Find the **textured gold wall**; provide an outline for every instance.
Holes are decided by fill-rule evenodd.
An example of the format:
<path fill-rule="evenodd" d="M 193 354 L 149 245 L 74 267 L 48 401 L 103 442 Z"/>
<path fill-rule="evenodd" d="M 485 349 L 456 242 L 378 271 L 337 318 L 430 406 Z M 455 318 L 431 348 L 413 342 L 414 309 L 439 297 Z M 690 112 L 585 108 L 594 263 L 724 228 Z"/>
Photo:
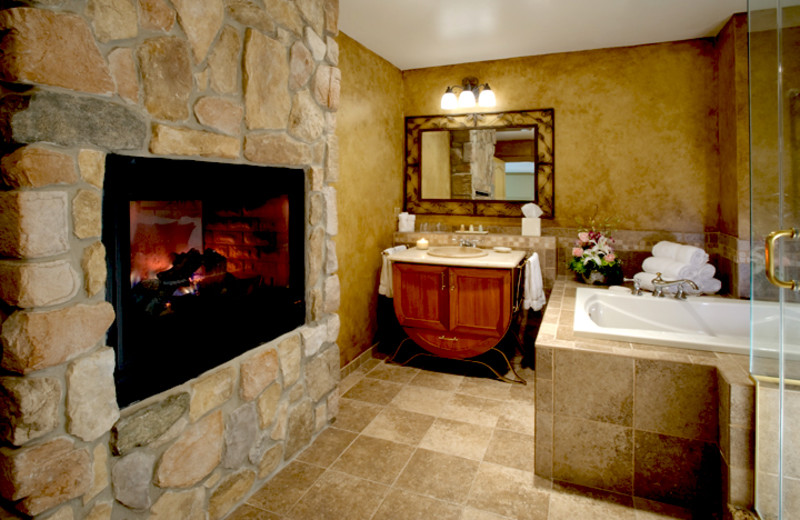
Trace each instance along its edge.
<path fill-rule="evenodd" d="M 747 18 L 744 13 L 732 17 L 719 34 L 717 42 L 718 55 L 719 115 L 720 199 L 719 230 L 735 237 L 744 238 L 749 237 L 749 150 L 748 47 Z"/>
<path fill-rule="evenodd" d="M 398 69 L 341 32 L 337 38 L 340 49 L 340 66 L 342 73 L 341 99 L 337 119 L 337 133 L 340 149 L 340 177 L 337 185 L 339 231 L 336 241 L 341 286 L 340 327 L 339 341 L 342 366 L 371 346 L 376 331 L 375 314 L 381 251 L 392 245 L 392 233 L 397 229 L 394 208 L 401 208 L 403 201 L 403 156 L 404 146 L 402 77 Z"/>
<path fill-rule="evenodd" d="M 602 215 L 620 215 L 623 229 L 695 232 L 717 228 L 719 196 L 719 157 L 717 135 L 716 53 L 713 40 L 705 39 L 642 46 L 547 55 L 404 71 L 405 116 L 440 114 L 439 101 L 446 86 L 460 84 L 462 77 L 475 76 L 491 85 L 498 99 L 497 111 L 543 108 L 555 108 L 556 220 L 545 225 L 574 226 L 576 217 L 590 215 L 597 210 Z"/>

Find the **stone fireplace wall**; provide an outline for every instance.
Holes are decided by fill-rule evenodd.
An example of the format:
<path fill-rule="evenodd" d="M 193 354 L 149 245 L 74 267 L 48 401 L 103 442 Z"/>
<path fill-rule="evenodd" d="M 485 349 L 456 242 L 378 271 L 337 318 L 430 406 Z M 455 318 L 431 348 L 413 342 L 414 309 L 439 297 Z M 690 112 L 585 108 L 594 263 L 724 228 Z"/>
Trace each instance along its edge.
<path fill-rule="evenodd" d="M 334 134 L 339 95 L 337 0 L 32 0 L 4 3 L 0 15 L 0 131 L 3 137 L 0 201 L 0 334 L 3 348 L 0 378 L 0 485 L 4 518 L 18 515 L 57 520 L 146 519 L 185 520 L 222 518 L 309 444 L 337 413 L 339 361 L 339 285 L 333 237 L 338 233 L 334 183 L 338 176 L 338 145 Z M 100 237 L 105 154 L 111 153 L 304 168 L 306 172 L 306 324 L 176 388 L 120 411 L 114 398 L 114 351 L 103 343 L 115 311 L 105 300 L 106 256 Z"/>

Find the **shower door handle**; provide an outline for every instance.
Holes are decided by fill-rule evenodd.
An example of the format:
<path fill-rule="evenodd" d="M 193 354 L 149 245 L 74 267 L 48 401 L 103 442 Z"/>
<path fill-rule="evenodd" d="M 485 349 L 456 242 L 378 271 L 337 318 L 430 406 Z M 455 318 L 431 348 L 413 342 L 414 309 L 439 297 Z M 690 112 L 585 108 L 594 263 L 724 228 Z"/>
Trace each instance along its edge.
<path fill-rule="evenodd" d="M 775 275 L 774 252 L 775 243 L 780 239 L 786 237 L 794 239 L 800 238 L 800 230 L 793 228 L 792 229 L 775 231 L 769 234 L 766 239 L 765 256 L 766 275 L 770 283 L 782 289 L 791 289 L 796 291 L 800 290 L 800 281 L 794 280 L 785 281 L 780 279 Z"/>

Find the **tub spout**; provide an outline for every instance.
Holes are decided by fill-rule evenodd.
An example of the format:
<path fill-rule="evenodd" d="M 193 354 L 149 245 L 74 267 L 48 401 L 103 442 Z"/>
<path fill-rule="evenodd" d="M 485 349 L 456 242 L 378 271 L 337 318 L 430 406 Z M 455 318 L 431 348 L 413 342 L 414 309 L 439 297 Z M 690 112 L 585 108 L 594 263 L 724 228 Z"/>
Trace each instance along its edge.
<path fill-rule="evenodd" d="M 657 273 L 652 282 L 654 288 L 653 297 L 664 297 L 664 289 L 670 287 L 676 287 L 676 293 L 675 298 L 685 300 L 686 298 L 686 293 L 684 289 L 684 284 L 686 284 L 696 291 L 699 291 L 699 288 L 695 282 L 689 279 L 683 279 L 667 281 L 661 277 L 661 273 Z"/>

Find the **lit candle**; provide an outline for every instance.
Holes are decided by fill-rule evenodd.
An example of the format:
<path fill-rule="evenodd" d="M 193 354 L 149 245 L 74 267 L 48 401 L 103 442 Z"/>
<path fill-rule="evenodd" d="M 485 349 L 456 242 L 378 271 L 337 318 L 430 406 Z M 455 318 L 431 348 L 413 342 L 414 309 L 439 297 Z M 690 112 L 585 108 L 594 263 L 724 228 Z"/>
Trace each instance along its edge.
<path fill-rule="evenodd" d="M 417 240 L 416 245 L 417 249 L 423 250 L 427 250 L 428 248 L 428 240 L 424 238 L 419 238 L 421 239 Z"/>

